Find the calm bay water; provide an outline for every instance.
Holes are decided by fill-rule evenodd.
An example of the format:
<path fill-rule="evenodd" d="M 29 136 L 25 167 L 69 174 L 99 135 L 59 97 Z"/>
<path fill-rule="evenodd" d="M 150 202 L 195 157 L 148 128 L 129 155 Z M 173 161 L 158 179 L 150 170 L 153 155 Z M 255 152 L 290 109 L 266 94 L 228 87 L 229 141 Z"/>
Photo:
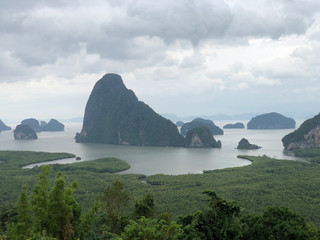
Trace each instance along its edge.
<path fill-rule="evenodd" d="M 236 129 L 224 129 L 224 135 L 219 136 L 215 136 L 215 140 L 221 140 L 222 144 L 222 149 L 199 149 L 177 148 L 155 147 L 146 147 L 124 146 L 103 144 L 75 143 L 74 138 L 75 134 L 81 130 L 82 123 L 72 123 L 66 124 L 65 132 L 44 132 L 38 133 L 38 139 L 25 141 L 14 140 L 13 135 L 11 131 L 1 132 L 0 137 L 0 150 L 16 150 L 35 151 L 58 152 L 66 152 L 75 154 L 77 156 L 81 157 L 82 161 L 87 161 L 105 157 L 116 157 L 127 161 L 132 167 L 122 173 L 139 173 L 149 175 L 160 173 L 174 175 L 192 173 L 202 173 L 203 170 L 218 169 L 248 165 L 249 161 L 237 158 L 237 155 L 243 154 L 252 155 L 265 155 L 281 159 L 301 160 L 292 156 L 286 154 L 283 150 L 281 139 L 283 136 L 293 131 L 292 129 L 284 130 L 258 130 Z M 244 137 L 252 143 L 263 147 L 257 150 L 236 150 L 238 142 Z M 74 158 L 54 161 L 58 163 L 68 163 L 77 162 Z M 230 122 L 217 122 L 214 123 L 221 127 Z"/>

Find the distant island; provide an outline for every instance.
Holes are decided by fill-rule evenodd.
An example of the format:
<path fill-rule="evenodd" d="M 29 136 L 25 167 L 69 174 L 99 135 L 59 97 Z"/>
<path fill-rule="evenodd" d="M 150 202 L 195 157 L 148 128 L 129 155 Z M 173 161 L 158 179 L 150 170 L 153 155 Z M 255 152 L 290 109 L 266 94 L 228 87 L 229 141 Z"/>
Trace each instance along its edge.
<path fill-rule="evenodd" d="M 247 125 L 247 129 L 288 129 L 295 128 L 296 123 L 294 119 L 286 117 L 278 113 L 273 112 L 265 114 L 259 115 L 253 118 L 249 121 Z"/>
<path fill-rule="evenodd" d="M 240 122 L 236 122 L 238 123 L 230 124 L 226 124 L 224 127 L 223 125 L 223 129 L 241 129 L 245 128 L 244 124 Z"/>
<path fill-rule="evenodd" d="M 303 122 L 299 128 L 293 132 L 283 137 L 282 140 L 283 145 L 286 150 L 302 149 L 307 148 L 319 148 L 320 146 L 320 112 L 319 114 L 310 119 L 307 120 Z"/>
<path fill-rule="evenodd" d="M 21 125 L 26 125 L 30 127 L 36 132 L 41 132 L 41 127 L 38 120 L 34 118 L 28 118 L 30 119 L 25 119 L 21 121 Z"/>
<path fill-rule="evenodd" d="M 64 131 L 64 126 L 65 128 L 64 124 L 60 123 L 60 122 L 54 119 L 51 119 L 47 124 L 44 122 L 41 127 L 41 130 L 45 132 L 54 131 Z"/>
<path fill-rule="evenodd" d="M 27 125 L 25 125 L 19 124 L 21 125 L 17 125 L 15 130 L 14 131 L 14 139 L 19 140 L 27 140 L 36 139 L 38 138 L 36 133 L 34 129 Z"/>
<path fill-rule="evenodd" d="M 216 141 L 212 135 L 209 129 L 205 127 L 197 127 L 188 131 L 186 137 L 186 147 L 197 148 L 221 148 L 221 143 L 220 141 Z"/>
<path fill-rule="evenodd" d="M 239 141 L 237 148 L 238 149 L 254 150 L 257 149 L 261 148 L 260 146 L 253 144 L 250 143 L 247 139 L 243 138 Z"/>
<path fill-rule="evenodd" d="M 27 125 L 32 128 L 35 132 L 40 132 L 45 131 L 43 132 L 60 131 L 64 131 L 64 125 L 55 119 L 51 119 L 48 124 L 44 121 L 40 121 L 40 123 L 37 119 L 33 118 L 28 118 L 30 119 L 23 119 L 25 120 L 21 121 L 21 125 Z"/>
<path fill-rule="evenodd" d="M 180 130 L 181 134 L 185 136 L 186 134 L 187 136 L 187 132 L 195 128 L 200 127 L 205 127 L 209 129 L 212 135 L 223 135 L 223 130 L 214 124 L 213 121 L 200 118 L 196 118 L 190 122 L 183 124 L 183 125 Z"/>
<path fill-rule="evenodd" d="M 103 76 L 95 85 L 92 91 L 86 106 L 83 124 L 81 132 L 76 135 L 76 142 L 87 142 L 129 145 L 146 146 L 167 146 L 178 147 L 185 146 L 184 137 L 180 135 L 176 125 L 169 120 L 161 116 L 151 109 L 148 105 L 143 102 L 139 101 L 133 91 L 126 88 L 120 75 L 110 73 Z"/>
<path fill-rule="evenodd" d="M 12 128 L 4 124 L 2 120 L 0 120 L 0 131 L 10 131 L 11 129 Z"/>

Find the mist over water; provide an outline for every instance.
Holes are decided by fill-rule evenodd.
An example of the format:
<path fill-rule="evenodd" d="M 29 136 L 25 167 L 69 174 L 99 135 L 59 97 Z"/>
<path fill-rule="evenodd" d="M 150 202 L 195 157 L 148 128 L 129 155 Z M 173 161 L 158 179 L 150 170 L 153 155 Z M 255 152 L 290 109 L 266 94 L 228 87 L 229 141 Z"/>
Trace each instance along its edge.
<path fill-rule="evenodd" d="M 216 140 L 221 140 L 222 144 L 222 149 L 201 149 L 179 148 L 127 146 L 103 144 L 83 143 L 75 143 L 74 135 L 81 130 L 82 123 L 70 123 L 65 125 L 65 132 L 44 132 L 38 133 L 38 140 L 14 140 L 12 131 L 1 132 L 0 137 L 0 150 L 13 150 L 34 151 L 57 152 L 66 152 L 75 154 L 81 158 L 83 162 L 105 157 L 115 157 L 127 161 L 131 166 L 131 168 L 121 173 L 138 173 L 148 175 L 160 173 L 173 175 L 193 173 L 201 173 L 205 170 L 244 166 L 250 164 L 249 160 L 237 159 L 237 155 L 265 155 L 279 159 L 302 160 L 289 155 L 284 152 L 281 140 L 283 136 L 293 131 L 293 129 L 277 130 L 258 130 L 236 129 L 224 129 L 224 135 L 214 136 Z M 243 137 L 248 139 L 250 143 L 257 144 L 263 148 L 256 150 L 236 150 L 238 143 Z M 66 163 L 79 162 L 74 159 L 55 160 L 56 163 Z M 228 121 L 215 121 L 215 124 L 222 128 Z"/>

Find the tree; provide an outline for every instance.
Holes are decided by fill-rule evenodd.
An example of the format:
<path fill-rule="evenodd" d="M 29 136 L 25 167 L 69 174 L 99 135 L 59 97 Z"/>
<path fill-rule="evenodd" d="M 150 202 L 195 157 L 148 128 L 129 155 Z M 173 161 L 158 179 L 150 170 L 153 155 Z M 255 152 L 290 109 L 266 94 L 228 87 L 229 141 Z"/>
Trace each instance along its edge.
<path fill-rule="evenodd" d="M 286 207 L 268 207 L 262 215 L 249 215 L 243 218 L 242 221 L 244 223 L 242 236 L 241 239 L 259 239 L 263 240 L 276 239 L 287 240 L 294 239 L 298 240 L 309 239 L 316 239 L 316 232 L 309 228 L 308 224 L 307 224 L 302 216 L 298 214 L 293 212 Z"/>
<path fill-rule="evenodd" d="M 121 237 L 115 239 L 128 240 L 165 240 L 169 240 L 183 239 L 183 232 L 180 225 L 179 225 L 174 222 L 170 222 L 168 223 L 164 220 L 153 219 L 149 219 L 144 217 L 142 217 L 136 222 L 130 219 L 130 223 L 125 227 L 125 231 L 121 235 Z"/>
<path fill-rule="evenodd" d="M 40 238 L 53 237 L 66 240 L 72 239 L 76 228 L 79 224 L 81 215 L 81 208 L 75 200 L 73 194 L 77 187 L 77 183 L 72 183 L 67 188 L 65 179 L 60 172 L 57 175 L 54 184 L 49 193 L 49 178 L 48 178 L 50 170 L 49 166 L 42 166 L 38 182 L 35 186 L 32 193 L 31 209 L 33 210 L 32 224 L 33 226 L 33 238 L 37 239 L 37 235 Z"/>
<path fill-rule="evenodd" d="M 209 202 L 209 209 L 204 211 L 200 211 L 192 218 L 189 217 L 182 220 L 187 221 L 192 221 L 191 226 L 187 226 L 188 232 L 193 235 L 198 235 L 194 238 L 200 239 L 223 240 L 235 239 L 239 234 L 240 231 L 239 218 L 241 211 L 239 205 L 235 202 L 231 201 L 227 201 L 218 197 L 216 193 L 212 191 L 203 192 L 210 197 Z"/>
<path fill-rule="evenodd" d="M 100 202 L 102 209 L 110 220 L 111 220 L 111 225 L 112 233 L 117 233 L 118 229 L 118 223 L 117 225 L 120 215 L 121 211 L 126 205 L 129 200 L 129 196 L 128 194 L 124 189 L 124 185 L 118 180 L 114 181 L 112 185 L 105 190 L 100 198 Z"/>
<path fill-rule="evenodd" d="M 9 239 L 14 239 L 25 240 L 29 238 L 27 237 L 30 237 L 32 233 L 31 228 L 31 223 L 30 207 L 27 194 L 27 186 L 23 184 L 22 191 L 21 193 L 20 193 L 16 207 L 17 207 L 17 221 L 16 223 L 12 222 L 8 224 L 7 229 L 7 234 Z M 0 235 L 0 239 L 2 239 L 1 237 Z"/>
<path fill-rule="evenodd" d="M 136 200 L 135 205 L 135 209 L 134 216 L 137 218 L 144 216 L 144 217 L 149 218 L 153 216 L 154 214 L 155 201 L 153 196 L 150 194 L 145 194 L 142 200 Z"/>
<path fill-rule="evenodd" d="M 47 230 L 49 225 L 48 220 L 48 195 L 49 181 L 48 177 L 50 172 L 50 168 L 48 165 L 45 165 L 41 166 L 41 172 L 39 175 L 39 180 L 37 184 L 35 186 L 33 190 L 31 198 L 32 208 L 34 216 L 33 223 L 34 232 L 42 232 L 43 230 Z"/>
<path fill-rule="evenodd" d="M 21 193 L 20 194 L 17 206 L 18 217 L 17 228 L 17 235 L 18 235 L 20 239 L 24 239 L 31 234 L 31 222 L 30 207 L 28 198 L 27 193 L 27 186 L 23 184 L 23 188 Z"/>
<path fill-rule="evenodd" d="M 65 178 L 60 175 L 62 174 L 58 174 L 49 195 L 48 214 L 49 219 L 50 217 L 50 225 L 48 229 L 50 234 L 58 239 L 62 239 L 67 240 L 72 239 L 74 232 L 74 223 L 79 222 L 81 213 L 81 207 L 77 203 L 73 197 L 73 193 L 78 184 L 73 183 L 68 187 L 66 187 Z"/>

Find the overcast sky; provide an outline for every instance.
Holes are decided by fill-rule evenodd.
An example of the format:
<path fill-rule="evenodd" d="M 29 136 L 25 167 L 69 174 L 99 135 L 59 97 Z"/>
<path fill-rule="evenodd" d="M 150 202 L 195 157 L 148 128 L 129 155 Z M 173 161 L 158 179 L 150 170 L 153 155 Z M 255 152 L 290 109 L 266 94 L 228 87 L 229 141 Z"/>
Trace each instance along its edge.
<path fill-rule="evenodd" d="M 320 0 L 312 0 L 153 0 L 45 0 L 12 0 L 0 2 L 0 119 L 19 120 L 31 117 L 42 119 L 56 118 L 61 119 L 83 116 L 86 102 L 95 83 L 106 73 L 119 73 L 127 87 L 133 90 L 139 98 L 159 113 L 174 113 L 178 116 L 253 113 L 264 113 L 275 111 L 291 117 L 317 115 L 320 109 Z"/>

